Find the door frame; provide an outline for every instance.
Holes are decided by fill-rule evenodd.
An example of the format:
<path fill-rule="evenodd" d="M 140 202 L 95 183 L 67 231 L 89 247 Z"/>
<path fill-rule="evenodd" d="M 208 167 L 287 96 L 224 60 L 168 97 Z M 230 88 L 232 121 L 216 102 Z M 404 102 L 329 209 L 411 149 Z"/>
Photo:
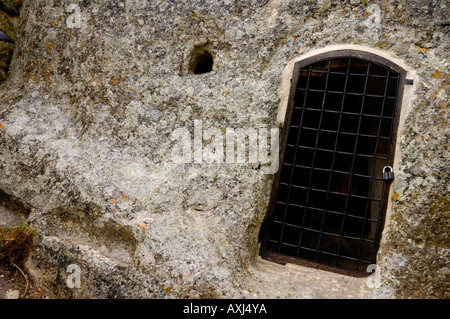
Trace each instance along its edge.
<path fill-rule="evenodd" d="M 265 219 L 261 229 L 261 239 L 260 256 L 265 259 L 273 261 L 281 264 L 292 263 L 315 268 L 359 277 L 371 275 L 368 273 L 344 269 L 318 263 L 296 257 L 283 255 L 266 250 L 271 221 L 275 205 L 286 145 L 295 101 L 294 101 L 297 88 L 297 84 L 301 68 L 317 62 L 338 58 L 353 58 L 365 60 L 371 63 L 375 63 L 399 73 L 398 85 L 391 137 L 389 147 L 388 163 L 393 167 L 400 115 L 403 98 L 404 88 L 407 82 L 406 79 L 407 70 L 390 60 L 374 53 L 356 49 L 339 49 L 317 54 L 295 62 L 293 69 L 287 107 L 280 136 L 279 161 L 279 168 L 277 172 L 274 176 L 270 198 Z M 385 222 L 389 197 L 389 191 L 385 191 L 383 195 L 380 220 L 376 234 L 375 242 L 376 252 L 378 252 Z"/>

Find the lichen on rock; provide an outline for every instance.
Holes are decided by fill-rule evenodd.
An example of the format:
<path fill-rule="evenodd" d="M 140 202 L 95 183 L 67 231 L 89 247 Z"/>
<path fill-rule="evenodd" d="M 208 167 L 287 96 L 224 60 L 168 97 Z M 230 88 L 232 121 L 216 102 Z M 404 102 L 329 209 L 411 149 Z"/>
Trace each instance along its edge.
<path fill-rule="evenodd" d="M 440 25 L 442 7 L 435 1 L 307 1 L 280 0 L 208 1 L 199 0 L 145 1 L 135 0 L 69 1 L 25 0 L 21 8 L 17 43 L 7 79 L 0 88 L 0 193 L 23 202 L 30 210 L 28 220 L 37 231 L 36 248 L 27 263 L 30 272 L 53 298 L 236 298 L 264 296 L 282 298 L 368 296 L 365 281 L 341 277 L 337 280 L 318 281 L 329 276 L 304 271 L 315 279 L 309 282 L 290 267 L 281 268 L 258 260 L 258 233 L 267 210 L 273 178 L 253 163 L 173 163 L 171 156 L 175 143 L 172 132 L 180 128 L 193 138 L 195 132 L 194 121 L 201 121 L 204 130 L 211 128 L 224 134 L 227 128 L 280 128 L 277 119 L 283 73 L 292 60 L 330 46 L 345 45 L 382 51 L 400 60 L 415 74 L 415 98 L 409 100 L 398 137 L 399 168 L 390 195 L 392 206 L 378 256 L 382 286 L 373 295 L 385 297 L 448 297 L 448 288 L 442 279 L 448 274 L 448 238 L 442 232 L 448 220 L 448 50 L 448 26 Z M 213 67 L 200 75 L 192 71 L 193 54 L 207 52 L 213 57 Z M 67 287 L 67 266 L 77 264 L 81 272 L 81 288 Z M 213 136 L 200 142 L 201 150 L 208 150 Z M 326 289 L 337 282 L 338 288 Z"/>

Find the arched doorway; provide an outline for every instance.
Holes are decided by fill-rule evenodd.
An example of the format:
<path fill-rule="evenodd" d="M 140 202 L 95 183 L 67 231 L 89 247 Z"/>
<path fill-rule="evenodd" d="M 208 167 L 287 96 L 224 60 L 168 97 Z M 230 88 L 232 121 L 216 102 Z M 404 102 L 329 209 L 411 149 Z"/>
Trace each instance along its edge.
<path fill-rule="evenodd" d="M 283 262 L 304 263 L 357 273 L 366 273 L 367 267 L 375 262 L 385 215 L 390 180 L 383 179 L 383 168 L 393 163 L 396 132 L 406 71 L 389 60 L 367 52 L 355 50 L 338 50 L 311 57 L 295 63 L 280 152 L 280 168 L 274 179 L 271 200 L 265 223 L 261 252 L 262 257 Z"/>

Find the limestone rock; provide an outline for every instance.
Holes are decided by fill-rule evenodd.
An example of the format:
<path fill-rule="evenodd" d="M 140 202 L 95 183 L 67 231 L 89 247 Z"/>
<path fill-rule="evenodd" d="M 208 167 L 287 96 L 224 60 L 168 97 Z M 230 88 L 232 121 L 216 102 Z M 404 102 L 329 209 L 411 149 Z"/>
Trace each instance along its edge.
<path fill-rule="evenodd" d="M 7 291 L 5 297 L 7 299 L 19 299 L 19 291 L 17 290 L 9 290 L 11 291 Z"/>
<path fill-rule="evenodd" d="M 448 274 L 448 166 L 448 31 L 446 26 L 435 23 L 435 1 L 326 1 L 256 0 L 86 1 L 82 2 L 36 0 L 23 2 L 17 42 L 8 79 L 0 87 L 0 187 L 3 201 L 20 201 L 30 224 L 37 229 L 36 249 L 26 264 L 30 272 L 51 297 L 69 298 L 214 298 L 328 296 L 326 289 L 316 291 L 312 280 L 303 279 L 311 293 L 289 280 L 300 275 L 272 276 L 277 270 L 258 261 L 258 233 L 266 212 L 273 177 L 251 163 L 236 164 L 199 162 L 174 163 L 171 156 L 176 143 L 172 132 L 180 128 L 194 136 L 194 121 L 199 120 L 205 129 L 278 127 L 279 91 L 284 69 L 292 59 L 328 46 L 349 44 L 384 51 L 400 59 L 417 73 L 415 99 L 410 99 L 399 136 L 399 168 L 392 190 L 400 194 L 392 206 L 390 224 L 386 227 L 379 255 L 381 287 L 373 295 L 387 297 L 448 297 L 448 286 L 443 278 Z M 192 74 L 192 57 L 195 52 L 208 52 L 213 60 L 211 71 L 203 74 Z M 352 281 L 356 297 L 368 296 L 365 281 Z M 341 297 L 339 287 L 334 287 L 335 296 Z M 205 139 L 203 147 L 210 147 L 210 139 Z M 344 286 L 345 278 L 334 281 Z"/>

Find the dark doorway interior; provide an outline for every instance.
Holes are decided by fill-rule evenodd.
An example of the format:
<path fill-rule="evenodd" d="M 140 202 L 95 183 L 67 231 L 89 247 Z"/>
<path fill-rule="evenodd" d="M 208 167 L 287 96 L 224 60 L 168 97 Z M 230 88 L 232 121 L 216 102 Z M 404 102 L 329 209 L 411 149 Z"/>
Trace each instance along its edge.
<path fill-rule="evenodd" d="M 289 126 L 282 150 L 282 164 L 274 186 L 266 236 L 263 245 L 262 255 L 273 255 L 288 256 L 330 266 L 364 273 L 369 265 L 375 263 L 385 207 L 388 183 L 382 180 L 382 169 L 390 160 L 391 144 L 395 124 L 398 90 L 401 77 L 399 73 L 378 63 L 354 57 L 325 59 L 295 68 L 299 78 L 294 81 L 295 89 L 291 94 L 290 114 L 287 119 Z"/>

